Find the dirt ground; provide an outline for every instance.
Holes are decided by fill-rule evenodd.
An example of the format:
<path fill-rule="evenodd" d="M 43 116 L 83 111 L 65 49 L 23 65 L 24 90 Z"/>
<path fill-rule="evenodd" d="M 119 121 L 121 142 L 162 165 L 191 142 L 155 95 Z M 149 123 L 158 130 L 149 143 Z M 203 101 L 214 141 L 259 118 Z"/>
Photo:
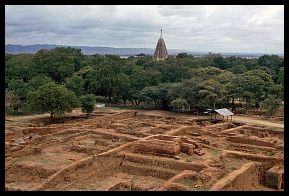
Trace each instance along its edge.
<path fill-rule="evenodd" d="M 284 129 L 284 121 L 270 120 L 263 120 L 256 118 L 258 117 L 241 116 L 234 116 L 234 121 L 237 121 L 245 123 L 253 124 L 264 125 L 266 126 L 279 128 Z"/>
<path fill-rule="evenodd" d="M 157 190 L 161 191 L 172 190 L 206 191 L 211 190 L 284 190 L 284 134 L 284 122 L 263 120 L 252 117 L 234 116 L 232 122 L 217 120 L 212 120 L 207 116 L 200 116 L 155 110 L 151 111 L 131 110 L 112 108 L 97 109 L 90 117 L 82 114 L 80 110 L 75 110 L 64 118 L 60 118 L 51 123 L 48 115 L 39 115 L 15 117 L 5 116 L 5 190 L 102 190 L 106 191 L 127 190 Z"/>
<path fill-rule="evenodd" d="M 245 123 L 253 124 L 262 125 L 279 128 L 283 128 L 284 130 L 284 121 L 274 120 L 269 120 L 259 119 L 258 117 L 254 116 L 248 116 L 234 115 L 233 118 L 234 121 Z M 150 111 L 146 112 L 146 114 L 151 115 L 166 115 L 182 117 L 186 117 L 194 119 L 207 119 L 211 117 L 207 116 L 195 115 L 188 114 L 172 113 L 164 111 L 158 110 L 152 110 L 154 111 Z M 217 118 L 221 119 L 220 117 Z"/>

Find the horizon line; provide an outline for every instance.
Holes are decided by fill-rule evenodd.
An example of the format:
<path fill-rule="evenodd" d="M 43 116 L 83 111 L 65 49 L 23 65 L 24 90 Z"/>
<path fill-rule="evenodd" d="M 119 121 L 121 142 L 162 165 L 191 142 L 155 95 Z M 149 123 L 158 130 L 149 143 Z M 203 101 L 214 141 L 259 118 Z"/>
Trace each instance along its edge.
<path fill-rule="evenodd" d="M 80 45 L 76 45 L 58 44 L 46 44 L 48 43 L 40 44 L 13 44 L 7 43 L 9 44 L 5 44 L 5 46 L 10 45 L 28 46 L 37 45 L 53 45 L 60 46 L 77 47 L 92 47 L 90 48 L 96 47 L 109 48 L 126 49 L 153 49 L 155 48 L 137 47 L 122 47 L 104 46 L 92 46 Z M 260 54 L 280 54 L 284 55 L 284 52 L 242 52 L 226 51 L 221 52 L 213 51 L 195 51 L 187 49 L 177 49 L 173 48 L 169 49 L 168 47 L 168 50 L 180 50 L 186 52 L 191 52 L 208 53 L 220 54 L 225 53 L 238 53 L 253 54 L 251 53 Z"/>

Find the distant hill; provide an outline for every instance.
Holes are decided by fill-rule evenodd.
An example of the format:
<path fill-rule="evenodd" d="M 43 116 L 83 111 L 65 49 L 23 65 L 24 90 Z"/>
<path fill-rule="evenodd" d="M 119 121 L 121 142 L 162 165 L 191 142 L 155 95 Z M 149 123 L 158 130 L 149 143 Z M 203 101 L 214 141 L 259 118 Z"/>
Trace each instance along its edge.
<path fill-rule="evenodd" d="M 134 55 L 142 53 L 151 55 L 154 53 L 154 49 L 150 48 L 123 48 L 105 47 L 101 47 L 95 46 L 97 47 L 81 46 L 69 46 L 71 47 L 81 49 L 82 53 L 87 55 L 98 54 L 110 54 L 123 56 Z M 13 54 L 26 53 L 36 53 L 38 50 L 43 49 L 50 49 L 58 47 L 69 47 L 65 45 L 54 45 L 46 44 L 26 45 L 15 45 L 7 44 L 9 45 L 5 45 L 5 53 Z M 177 54 L 183 52 L 190 52 L 187 50 L 182 50 L 170 49 L 168 54 Z"/>
<path fill-rule="evenodd" d="M 143 53 L 149 55 L 153 55 L 155 49 L 151 48 L 122 48 L 106 47 L 102 47 L 94 46 L 96 47 L 82 46 L 69 46 L 71 47 L 81 49 L 82 53 L 86 55 L 99 54 L 110 54 L 122 56 L 133 56 L 137 54 Z M 33 54 L 37 52 L 38 50 L 43 49 L 50 49 L 58 47 L 70 47 L 66 45 L 45 44 L 27 45 L 18 45 L 8 44 L 6 45 L 5 46 L 5 53 L 13 54 L 28 53 Z M 221 53 L 221 55 L 225 57 L 228 56 L 253 57 L 258 57 L 263 55 L 266 53 L 242 53 L 232 52 L 228 52 L 226 53 Z M 175 55 L 179 53 L 185 52 L 194 56 L 202 56 L 208 54 L 208 52 L 195 52 L 187 50 L 169 49 L 168 50 L 169 55 Z M 283 57 L 283 54 L 275 54 L 281 56 Z"/>

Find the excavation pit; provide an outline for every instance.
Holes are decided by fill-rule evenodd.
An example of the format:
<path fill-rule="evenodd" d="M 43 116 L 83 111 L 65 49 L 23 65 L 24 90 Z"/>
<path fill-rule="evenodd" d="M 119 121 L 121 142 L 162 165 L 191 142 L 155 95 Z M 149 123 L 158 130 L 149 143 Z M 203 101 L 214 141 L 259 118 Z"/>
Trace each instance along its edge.
<path fill-rule="evenodd" d="M 127 191 L 168 190 L 202 191 L 213 190 L 284 190 L 284 173 L 276 167 L 284 168 L 284 133 L 264 126 L 259 126 L 235 122 L 212 121 L 208 119 L 200 119 L 187 115 L 181 116 L 163 113 L 156 115 L 151 115 L 139 110 L 135 116 L 135 111 L 122 110 L 115 112 L 96 111 L 88 118 L 75 118 L 61 123 L 44 125 L 42 121 L 37 125 L 19 125 L 5 128 L 5 184 L 6 190 L 97 190 L 112 191 L 123 190 Z M 248 178 L 248 183 L 243 182 Z"/>

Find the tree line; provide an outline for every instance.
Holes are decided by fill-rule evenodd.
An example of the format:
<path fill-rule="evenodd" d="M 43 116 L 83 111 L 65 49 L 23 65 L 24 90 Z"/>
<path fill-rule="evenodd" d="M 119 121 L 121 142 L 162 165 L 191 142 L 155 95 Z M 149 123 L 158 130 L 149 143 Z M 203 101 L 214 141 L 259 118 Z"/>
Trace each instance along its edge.
<path fill-rule="evenodd" d="M 80 49 L 68 47 L 60 48 L 39 50 L 36 54 L 21 54 L 15 55 L 5 54 L 5 88 L 12 106 L 17 109 L 27 105 L 33 110 L 43 112 L 49 112 L 52 116 L 71 111 L 74 107 L 83 106 L 89 113 L 92 104 L 87 104 L 95 101 L 95 96 L 103 96 L 106 101 L 125 105 L 129 104 L 137 106 L 144 104 L 150 104 L 159 109 L 186 109 L 192 111 L 201 112 L 209 108 L 231 107 L 234 111 L 236 107 L 236 100 L 244 100 L 246 109 L 250 107 L 267 109 L 273 115 L 284 99 L 284 60 L 276 55 L 264 55 L 255 59 L 247 59 L 234 56 L 225 58 L 218 54 L 211 54 L 201 57 L 195 57 L 186 53 L 181 53 L 176 56 L 171 56 L 165 61 L 155 61 L 152 56 L 142 55 L 125 59 L 115 55 L 83 55 Z"/>

